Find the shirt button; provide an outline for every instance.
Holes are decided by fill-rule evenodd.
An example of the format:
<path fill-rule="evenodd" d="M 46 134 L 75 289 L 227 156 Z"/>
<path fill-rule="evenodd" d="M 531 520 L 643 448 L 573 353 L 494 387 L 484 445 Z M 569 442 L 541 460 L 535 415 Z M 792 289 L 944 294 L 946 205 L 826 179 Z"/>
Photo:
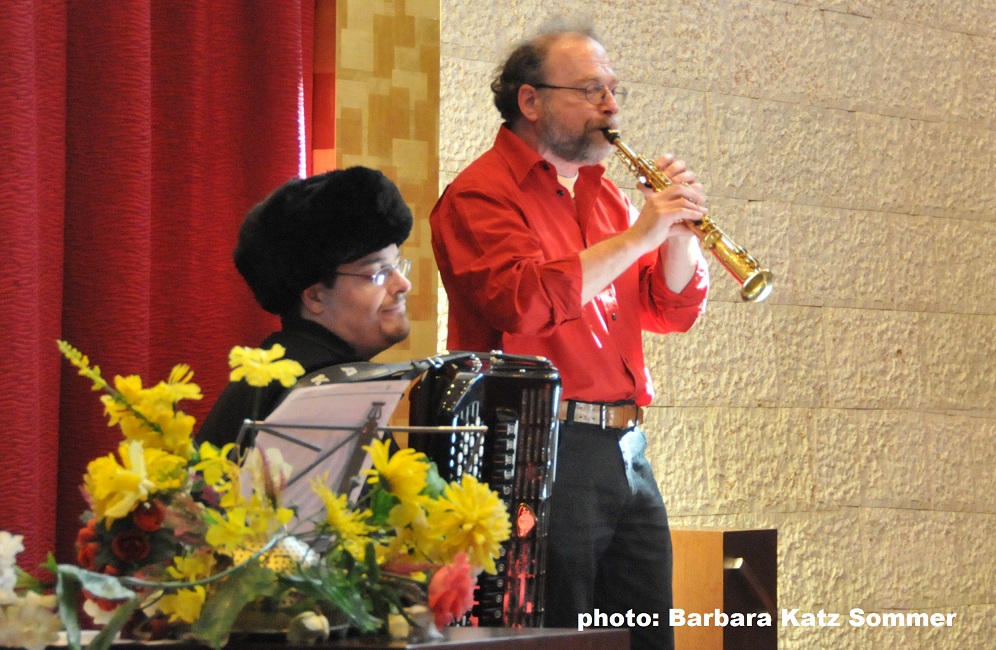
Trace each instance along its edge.
<path fill-rule="evenodd" d="M 542 168 L 546 171 L 548 171 L 550 169 L 549 164 L 544 162 L 543 164 L 542 162 Z"/>
<path fill-rule="evenodd" d="M 558 189 L 557 191 L 557 195 L 560 196 L 564 196 L 565 192 L 563 189 Z"/>
<path fill-rule="evenodd" d="M 615 312 L 611 314 L 611 319 L 614 321 L 618 320 L 617 319 L 617 312 L 616 314 Z"/>

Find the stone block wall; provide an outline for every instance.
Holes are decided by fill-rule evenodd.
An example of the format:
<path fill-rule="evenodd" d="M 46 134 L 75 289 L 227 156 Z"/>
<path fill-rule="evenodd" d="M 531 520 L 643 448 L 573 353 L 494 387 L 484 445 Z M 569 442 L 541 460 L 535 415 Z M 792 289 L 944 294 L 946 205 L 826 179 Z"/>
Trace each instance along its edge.
<path fill-rule="evenodd" d="M 712 214 L 721 227 L 778 276 L 775 291 L 765 304 L 740 304 L 734 282 L 714 263 L 710 308 L 692 333 L 645 337 L 645 346 L 658 391 L 647 425 L 649 451 L 675 527 L 778 528 L 780 607 L 843 613 L 841 628 L 779 627 L 779 646 L 788 649 L 990 649 L 996 613 L 996 286 L 992 265 L 996 232 L 996 0 L 707 0 L 650 4 L 633 0 L 500 0 L 492 2 L 441 1 L 440 180 L 442 186 L 492 142 L 499 120 L 488 90 L 489 79 L 507 48 L 554 13 L 592 15 L 622 83 L 631 90 L 620 121 L 625 141 L 648 156 L 672 150 L 700 174 L 709 195 Z M 852 607 L 871 612 L 956 612 L 953 627 L 853 627 L 846 621 Z M 610 161 L 609 174 L 625 189 L 635 185 L 618 164 Z"/>

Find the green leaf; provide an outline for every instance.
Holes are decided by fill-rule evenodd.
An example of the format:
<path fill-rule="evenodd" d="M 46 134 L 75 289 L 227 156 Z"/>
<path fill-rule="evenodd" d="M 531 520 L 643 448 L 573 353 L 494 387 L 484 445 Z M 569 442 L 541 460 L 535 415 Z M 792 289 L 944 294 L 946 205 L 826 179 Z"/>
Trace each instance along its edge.
<path fill-rule="evenodd" d="M 434 499 L 442 495 L 448 484 L 440 475 L 437 466 L 435 462 L 430 462 L 427 474 L 427 487 L 423 492 Z"/>
<path fill-rule="evenodd" d="M 78 618 L 78 607 L 81 591 L 85 590 L 95 596 L 112 600 L 123 600 L 128 601 L 121 606 L 104 629 L 90 644 L 89 649 L 103 649 L 109 647 L 114 637 L 131 615 L 138 604 L 139 600 L 135 592 L 123 586 L 115 577 L 88 571 L 72 565 L 56 565 L 51 555 L 45 567 L 56 574 L 56 591 L 59 615 L 67 634 L 67 642 L 71 650 L 81 650 L 81 630 Z"/>
<path fill-rule="evenodd" d="M 79 582 L 84 590 L 96 597 L 114 601 L 122 600 L 128 600 L 136 596 L 135 592 L 123 585 L 119 578 L 105 574 L 90 571 L 71 565 L 59 564 L 56 572 L 61 576 L 71 576 Z"/>
<path fill-rule="evenodd" d="M 54 560 L 50 559 L 56 574 L 56 591 L 59 615 L 67 635 L 67 644 L 71 650 L 80 650 L 81 630 L 78 619 L 77 608 L 81 584 L 77 577 L 69 573 L 63 573 L 54 566 Z"/>
<path fill-rule="evenodd" d="M 382 489 L 377 485 L 371 493 L 370 503 L 370 507 L 372 514 L 372 523 L 375 525 L 383 525 L 387 523 L 388 517 L 391 510 L 399 501 L 398 499 Z"/>
<path fill-rule="evenodd" d="M 272 595 L 277 588 L 277 577 L 274 572 L 262 566 L 256 561 L 252 561 L 220 583 L 218 588 L 205 603 L 199 619 L 192 625 L 191 632 L 193 637 L 215 648 L 221 648 L 225 643 L 236 618 L 245 606 L 262 596 Z"/>

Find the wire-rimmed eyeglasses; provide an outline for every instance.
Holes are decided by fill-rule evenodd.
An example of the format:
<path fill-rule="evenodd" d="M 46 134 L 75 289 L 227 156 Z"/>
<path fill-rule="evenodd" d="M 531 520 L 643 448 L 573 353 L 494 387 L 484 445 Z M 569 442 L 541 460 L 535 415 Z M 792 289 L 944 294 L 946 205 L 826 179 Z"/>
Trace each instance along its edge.
<path fill-rule="evenodd" d="M 582 87 L 572 87 L 547 84 L 534 84 L 533 87 L 539 89 L 556 89 L 573 90 L 583 92 L 588 102 L 596 106 L 602 104 L 610 93 L 615 100 L 617 106 L 622 106 L 628 94 L 628 90 L 622 86 L 617 86 L 611 89 L 600 83 L 593 83 Z"/>
<path fill-rule="evenodd" d="M 411 270 L 411 262 L 408 258 L 403 258 L 398 260 L 395 264 L 382 267 L 373 274 L 347 273 L 348 272 L 337 271 L 337 275 L 365 278 L 369 280 L 376 286 L 384 286 L 388 280 L 393 274 L 396 271 L 406 278 Z"/>

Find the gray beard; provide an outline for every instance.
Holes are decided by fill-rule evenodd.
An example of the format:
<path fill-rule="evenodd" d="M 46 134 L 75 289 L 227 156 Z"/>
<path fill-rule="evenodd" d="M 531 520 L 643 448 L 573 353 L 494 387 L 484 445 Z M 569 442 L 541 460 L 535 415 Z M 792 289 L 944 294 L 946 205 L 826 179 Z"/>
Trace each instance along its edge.
<path fill-rule="evenodd" d="M 563 161 L 583 165 L 589 165 L 599 163 L 610 153 L 612 145 L 599 135 L 602 140 L 601 144 L 587 131 L 579 137 L 573 137 L 569 135 L 558 133 L 558 127 L 554 126 L 545 129 L 541 137 L 541 143 L 552 153 Z"/>

